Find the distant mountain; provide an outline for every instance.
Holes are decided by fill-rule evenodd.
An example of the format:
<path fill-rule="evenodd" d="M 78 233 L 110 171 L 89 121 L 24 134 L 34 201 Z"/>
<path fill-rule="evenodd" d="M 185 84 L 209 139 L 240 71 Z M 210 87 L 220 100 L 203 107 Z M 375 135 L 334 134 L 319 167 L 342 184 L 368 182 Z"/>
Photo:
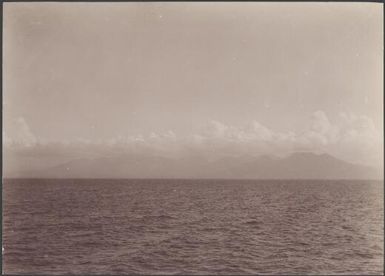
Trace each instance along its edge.
<path fill-rule="evenodd" d="M 300 153 L 295 153 L 285 158 L 275 159 L 268 157 L 259 158 L 254 161 L 233 167 L 232 174 L 245 178 L 281 179 L 366 179 L 383 179 L 383 172 L 379 169 L 371 167 L 349 163 L 338 159 L 328 154 Z"/>
<path fill-rule="evenodd" d="M 210 162 L 203 158 L 197 157 L 174 159 L 156 156 L 142 156 L 122 155 L 118 157 L 111 157 L 88 159 L 77 159 L 45 169 L 26 170 L 20 175 L 8 175 L 17 177 L 68 178 L 239 178 L 262 179 L 383 179 L 383 169 L 353 164 L 340 160 L 328 154 L 300 153 L 295 153 L 285 158 L 276 158 L 264 156 L 258 158 L 242 157 L 230 157 Z"/>

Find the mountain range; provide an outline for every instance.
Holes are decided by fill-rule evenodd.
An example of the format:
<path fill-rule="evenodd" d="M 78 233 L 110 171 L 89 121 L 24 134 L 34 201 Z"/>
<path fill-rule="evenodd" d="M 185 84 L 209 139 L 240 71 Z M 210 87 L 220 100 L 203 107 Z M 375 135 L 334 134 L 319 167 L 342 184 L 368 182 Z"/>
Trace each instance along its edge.
<path fill-rule="evenodd" d="M 26 168 L 11 172 L 4 170 L 4 177 L 57 178 L 220 178 L 227 179 L 231 178 L 248 179 L 383 179 L 383 172 L 382 168 L 377 168 L 345 162 L 330 155 L 305 152 L 298 152 L 282 158 L 266 156 L 256 157 L 228 157 L 213 161 L 208 161 L 200 156 L 192 156 L 176 159 L 157 156 L 139 156 L 123 154 L 119 156 L 95 158 L 81 158 L 42 168 L 26 169 Z"/>

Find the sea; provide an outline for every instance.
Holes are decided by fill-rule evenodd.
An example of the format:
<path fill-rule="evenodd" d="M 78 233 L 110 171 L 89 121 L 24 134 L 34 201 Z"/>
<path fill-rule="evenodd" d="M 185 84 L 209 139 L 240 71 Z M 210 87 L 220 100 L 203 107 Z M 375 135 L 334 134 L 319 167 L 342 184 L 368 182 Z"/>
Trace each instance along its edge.
<path fill-rule="evenodd" d="M 376 275 L 384 273 L 384 181 L 346 180 L 234 180 L 121 179 L 4 179 L 3 184 L 3 274 L 56 275 L 96 275 L 174 274 L 193 275 L 247 275 L 252 274 L 295 275 L 339 275 Z"/>

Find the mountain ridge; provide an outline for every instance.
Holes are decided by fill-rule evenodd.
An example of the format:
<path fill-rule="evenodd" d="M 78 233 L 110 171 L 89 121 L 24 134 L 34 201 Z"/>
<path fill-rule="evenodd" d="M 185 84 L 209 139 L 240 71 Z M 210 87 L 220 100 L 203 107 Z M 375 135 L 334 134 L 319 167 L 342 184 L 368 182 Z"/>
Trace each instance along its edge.
<path fill-rule="evenodd" d="M 22 177 L 43 178 L 164 178 L 187 178 L 260 179 L 383 179 L 383 171 L 377 168 L 346 162 L 328 154 L 319 154 L 308 152 L 297 152 L 288 156 L 279 158 L 268 156 L 262 156 L 255 158 L 229 157 L 213 161 L 206 161 L 202 158 L 194 158 L 174 159 L 158 156 L 139 157 L 132 155 L 123 155 L 111 157 L 91 158 L 77 158 L 64 163 L 37 170 L 21 170 L 17 173 L 7 176 L 18 178 Z"/>

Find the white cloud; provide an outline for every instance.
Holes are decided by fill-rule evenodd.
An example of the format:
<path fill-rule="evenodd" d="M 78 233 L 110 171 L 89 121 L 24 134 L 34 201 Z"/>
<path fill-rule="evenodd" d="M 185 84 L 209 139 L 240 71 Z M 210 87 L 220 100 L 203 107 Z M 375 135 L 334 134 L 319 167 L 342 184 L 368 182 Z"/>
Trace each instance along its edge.
<path fill-rule="evenodd" d="M 312 130 L 317 133 L 323 134 L 327 134 L 330 130 L 332 127 L 331 123 L 330 123 L 328 118 L 324 112 L 322 111 L 317 111 L 312 114 L 313 125 L 312 123 Z"/>
<path fill-rule="evenodd" d="M 203 129 L 205 130 L 194 138 L 200 141 L 201 150 L 204 151 L 209 144 L 211 149 L 215 148 L 218 155 L 232 154 L 237 155 L 247 154 L 250 155 L 260 155 L 264 154 L 279 155 L 283 155 L 300 150 L 331 154 L 348 161 L 356 163 L 365 163 L 378 164 L 381 154 L 383 146 L 382 135 L 373 122 L 369 117 L 343 113 L 339 114 L 334 122 L 329 119 L 325 112 L 321 111 L 315 111 L 311 117 L 311 123 L 310 128 L 298 133 L 290 132 L 282 132 L 274 131 L 256 121 L 253 121 L 242 127 L 229 126 L 217 121 L 212 121 Z"/>
<path fill-rule="evenodd" d="M 210 137 L 223 138 L 227 136 L 229 129 L 227 128 L 229 127 L 224 124 L 220 122 L 213 120 L 212 120 L 203 128 L 202 133 L 203 136 Z"/>
<path fill-rule="evenodd" d="M 305 142 L 309 150 L 318 151 L 329 153 L 346 160 L 356 163 L 379 163 L 379 158 L 381 154 L 383 146 L 382 136 L 379 130 L 375 126 L 374 122 L 367 116 L 357 116 L 353 114 L 340 113 L 333 124 L 323 111 L 318 111 L 313 114 L 313 121 L 311 129 L 304 134 L 298 141 Z"/>
<path fill-rule="evenodd" d="M 251 156 L 268 155 L 284 156 L 293 152 L 306 150 L 321 153 L 328 153 L 348 161 L 355 163 L 380 164 L 383 150 L 382 134 L 369 117 L 343 113 L 339 114 L 334 121 L 330 120 L 326 113 L 322 111 L 315 111 L 310 118 L 310 126 L 300 132 L 281 132 L 273 130 L 255 120 L 241 126 L 233 126 L 214 120 L 210 121 L 202 128 L 200 132 L 185 136 L 179 136 L 171 130 L 161 133 L 152 133 L 146 136 L 141 135 L 127 136 L 118 136 L 105 141 L 98 141 L 80 140 L 67 143 L 60 143 L 55 146 L 64 150 L 68 148 L 77 149 L 81 148 L 80 153 L 89 152 L 103 155 L 127 153 L 140 154 L 151 154 L 175 157 L 185 156 L 193 152 L 211 159 L 217 159 L 226 156 L 238 156 L 247 155 Z M 19 118 L 15 122 L 14 133 L 6 133 L 9 137 L 23 145 L 33 146 L 37 141 L 23 118 Z"/>
<path fill-rule="evenodd" d="M 32 132 L 29 126 L 23 117 L 20 117 L 12 121 L 12 125 L 5 129 L 3 133 L 4 141 L 5 144 L 9 144 L 25 146 L 29 147 L 34 145 L 37 143 L 37 139 L 33 133 Z"/>

